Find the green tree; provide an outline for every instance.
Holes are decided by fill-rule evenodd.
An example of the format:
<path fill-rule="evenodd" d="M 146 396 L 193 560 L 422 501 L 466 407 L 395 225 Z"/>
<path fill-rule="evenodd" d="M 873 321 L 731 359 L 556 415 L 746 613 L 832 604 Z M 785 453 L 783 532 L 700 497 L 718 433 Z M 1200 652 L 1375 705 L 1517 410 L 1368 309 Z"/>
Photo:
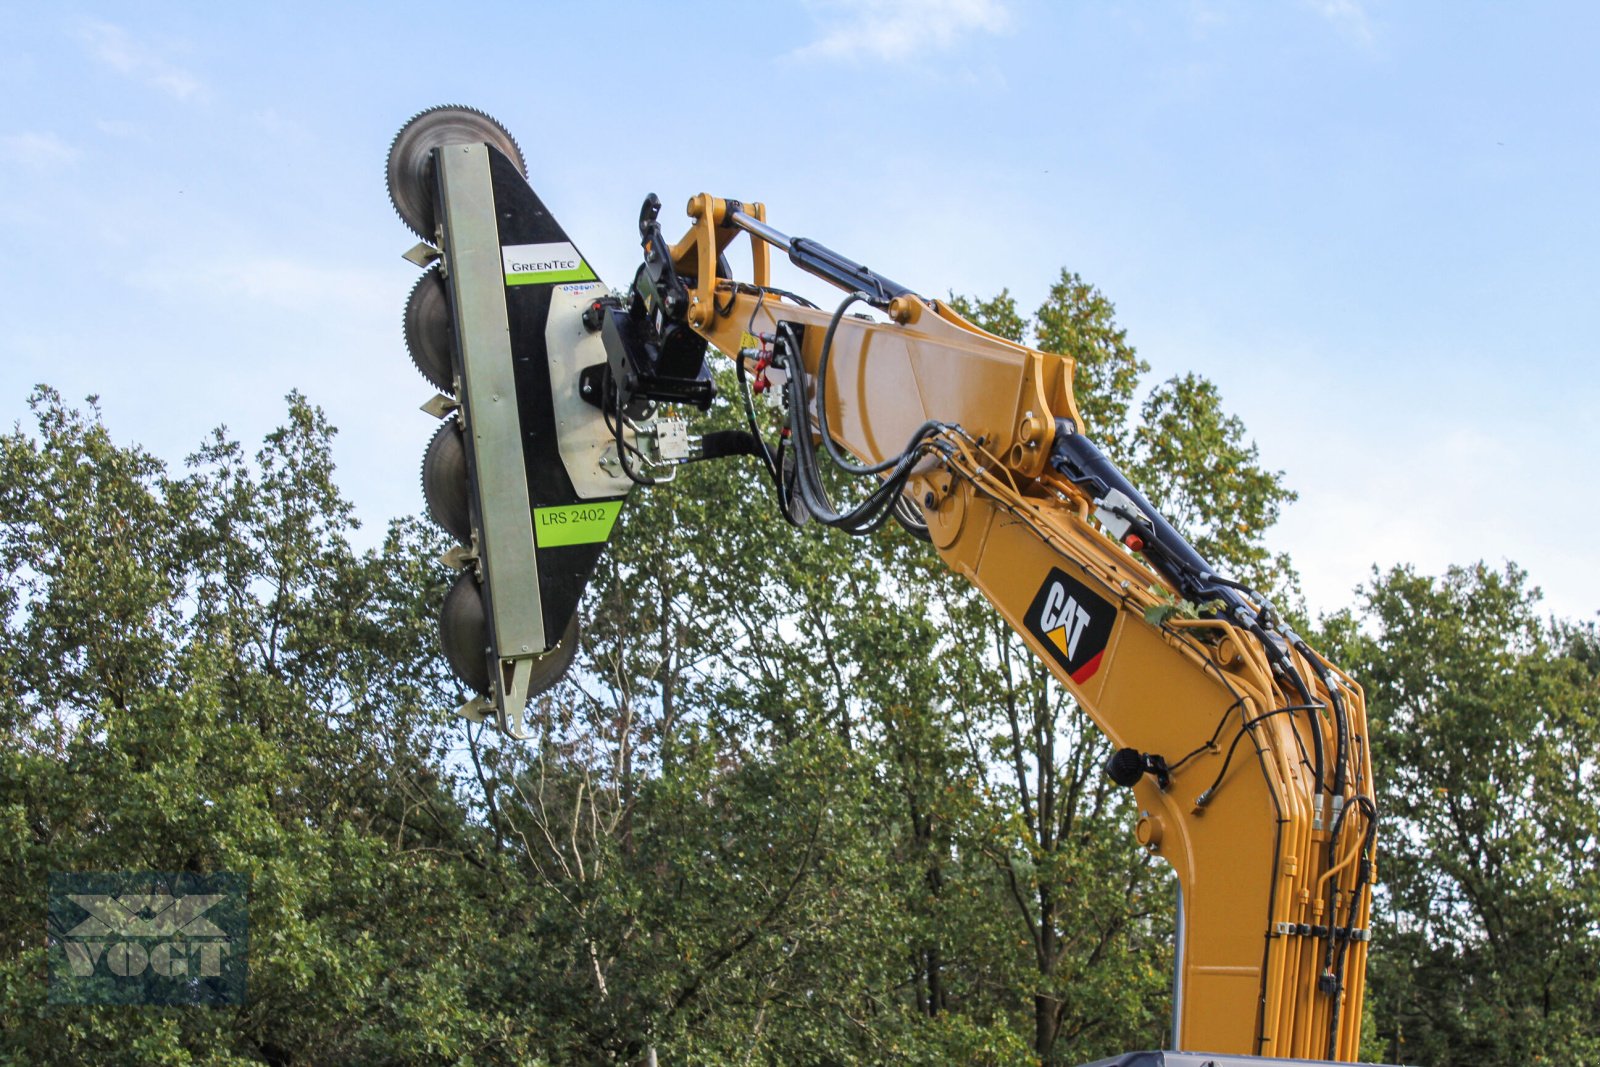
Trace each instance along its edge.
<path fill-rule="evenodd" d="M 84 415 L 45 389 L 33 396 L 36 430 L 0 436 L 0 662 L 7 668 L 0 698 L 0 893 L 15 903 L 0 918 L 9 952 L 0 961 L 0 1055 L 12 1062 L 131 1063 L 528 1061 L 536 1047 L 512 997 L 479 995 L 504 984 L 492 947 L 503 932 L 492 857 L 456 796 L 443 753 L 443 720 L 432 704 L 442 679 L 425 633 L 425 605 L 437 595 L 438 577 L 418 565 L 441 546 L 413 522 L 395 524 L 381 549 L 358 555 L 348 547 L 349 509 L 333 488 L 328 425 L 301 397 L 290 397 L 289 420 L 250 461 L 221 434 L 198 453 L 190 473 L 175 475 L 148 452 L 114 445 L 94 408 Z M 50 871 L 234 871 L 250 879 L 249 998 L 242 1007 L 205 1009 L 59 1006 L 45 1012 L 46 956 L 40 921 Z"/>
<path fill-rule="evenodd" d="M 1583 1063 L 1600 1058 L 1600 821 L 1594 795 L 1600 783 L 1600 644 L 1594 627 L 1555 623 L 1539 615 L 1539 593 L 1512 564 L 1497 571 L 1479 563 L 1430 578 L 1404 566 L 1373 577 L 1359 608 L 1324 621 L 1331 646 L 1367 689 L 1380 808 L 1380 884 L 1368 999 L 1376 1037 L 1371 1053 L 1400 1063 Z"/>
<path fill-rule="evenodd" d="M 1133 844 L 1128 800 L 1100 774 L 1105 744 L 991 609 L 923 546 L 892 527 L 866 539 L 783 524 L 764 479 L 748 461 L 685 467 L 677 484 L 634 495 L 585 605 L 578 670 L 533 708 L 536 741 L 516 744 L 444 716 L 464 696 L 439 658 L 433 613 L 449 576 L 435 561 L 445 538 L 411 519 L 394 522 L 378 550 L 353 551 L 351 510 L 334 483 L 326 420 L 293 395 L 285 424 L 251 455 L 220 431 L 177 473 L 139 449 L 116 447 L 100 422 L 43 391 L 34 399 L 37 429 L 0 437 L 0 710 L 7 733 L 0 798 L 8 898 L 37 901 L 51 869 L 241 870 L 253 879 L 251 1001 L 237 1010 L 120 1012 L 77 1008 L 41 1024 L 44 955 L 25 912 L 0 917 L 14 955 L 0 962 L 0 1047 L 19 1061 L 237 1062 L 636 1062 L 653 1047 L 667 1063 L 1071 1062 L 1163 1040 L 1170 961 L 1169 881 Z M 1258 546 L 1286 495 L 1207 382 L 1189 377 L 1144 390 L 1146 371 L 1100 292 L 1066 272 L 1028 320 L 1009 295 L 956 303 L 989 329 L 1073 354 L 1087 427 L 1218 561 L 1259 582 L 1283 573 Z"/>

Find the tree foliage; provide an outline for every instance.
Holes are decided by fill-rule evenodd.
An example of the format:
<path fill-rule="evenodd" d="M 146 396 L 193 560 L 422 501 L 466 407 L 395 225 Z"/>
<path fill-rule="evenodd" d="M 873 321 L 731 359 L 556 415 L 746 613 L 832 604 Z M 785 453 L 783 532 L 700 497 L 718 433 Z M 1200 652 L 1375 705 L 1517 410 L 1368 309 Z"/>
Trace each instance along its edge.
<path fill-rule="evenodd" d="M 352 509 L 335 486 L 330 426 L 302 396 L 289 397 L 284 425 L 251 452 L 219 430 L 180 468 L 112 440 L 93 405 L 78 411 L 44 388 L 32 397 L 32 426 L 0 436 L 0 886 L 12 906 L 0 913 L 0 1059 L 22 1063 L 643 1063 L 751 1064 L 1070 1063 L 1168 1042 L 1172 879 L 1132 842 L 1130 799 L 1101 773 L 1107 747 L 1072 701 L 974 591 L 951 577 L 928 548 L 892 527 L 866 539 L 784 524 L 759 474 L 741 461 L 684 467 L 677 484 L 634 495 L 584 606 L 578 669 L 532 708 L 533 742 L 511 742 L 448 715 L 464 696 L 438 656 L 434 614 L 449 575 L 437 562 L 445 537 L 411 518 L 392 522 L 378 548 L 354 550 Z M 1385 820 L 1372 1001 L 1375 1054 L 1446 1063 L 1596 1059 L 1597 943 L 1595 629 L 1543 622 L 1519 572 L 1475 568 L 1431 580 L 1404 569 L 1376 578 L 1359 610 L 1324 621 L 1324 643 L 1369 686 Z M 1086 428 L 1219 567 L 1293 598 L 1293 568 L 1264 544 L 1290 494 L 1209 382 L 1192 374 L 1153 384 L 1103 293 L 1065 271 L 1031 317 L 1008 294 L 952 301 L 985 329 L 1073 356 Z M 50 871 L 233 871 L 251 880 L 249 997 L 240 1007 L 127 1009 L 48 1005 L 42 908 Z"/>
<path fill-rule="evenodd" d="M 1600 817 L 1594 797 L 1600 784 L 1600 641 L 1594 627 L 1550 622 L 1538 614 L 1539 594 L 1513 565 L 1497 571 L 1478 563 L 1432 579 L 1403 566 L 1376 576 L 1364 592 L 1360 613 L 1330 619 L 1328 628 L 1369 693 L 1382 816 L 1381 899 L 1371 973 L 1376 1052 L 1398 1062 L 1453 1063 L 1591 1062 L 1600 1056 Z"/>
<path fill-rule="evenodd" d="M 14 1062 L 414 1062 L 533 1057 L 535 1045 L 505 998 L 479 996 L 503 977 L 483 948 L 503 918 L 490 907 L 492 863 L 449 779 L 442 719 L 424 703 L 446 683 L 423 632 L 437 577 L 418 566 L 439 539 L 412 522 L 395 523 L 381 549 L 358 555 L 346 543 L 350 510 L 333 488 L 328 426 L 300 397 L 290 397 L 289 422 L 247 463 L 238 446 L 218 436 L 178 475 L 141 449 L 115 446 L 97 415 L 69 409 L 50 391 L 32 398 L 38 431 L 0 437 L 0 572 L 6 576 L 0 658 L 7 666 L 0 707 L 6 732 L 0 788 L 0 877 L 9 906 L 0 918 L 11 951 L 0 965 L 1 1046 Z M 250 879 L 249 1000 L 236 1009 L 45 1007 L 46 979 L 41 913 L 50 871 L 234 871 Z"/>

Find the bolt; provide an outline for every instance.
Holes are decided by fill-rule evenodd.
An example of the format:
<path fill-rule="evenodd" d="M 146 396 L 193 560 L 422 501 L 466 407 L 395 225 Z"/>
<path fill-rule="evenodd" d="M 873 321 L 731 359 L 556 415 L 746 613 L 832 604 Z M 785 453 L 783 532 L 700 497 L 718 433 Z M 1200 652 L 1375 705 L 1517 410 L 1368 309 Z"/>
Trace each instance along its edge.
<path fill-rule="evenodd" d="M 937 502 L 935 495 L 932 491 L 927 491 L 924 497 L 924 506 L 929 509 L 935 509 Z"/>

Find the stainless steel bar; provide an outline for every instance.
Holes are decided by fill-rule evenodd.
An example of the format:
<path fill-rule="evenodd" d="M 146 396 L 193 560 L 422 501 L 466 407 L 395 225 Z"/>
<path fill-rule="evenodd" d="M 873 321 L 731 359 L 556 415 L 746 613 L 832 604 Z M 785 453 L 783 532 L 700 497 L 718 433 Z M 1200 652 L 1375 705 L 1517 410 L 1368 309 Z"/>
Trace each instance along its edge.
<path fill-rule="evenodd" d="M 734 211 L 729 214 L 729 220 L 733 225 L 786 251 L 791 251 L 793 239 L 765 223 L 739 211 Z"/>

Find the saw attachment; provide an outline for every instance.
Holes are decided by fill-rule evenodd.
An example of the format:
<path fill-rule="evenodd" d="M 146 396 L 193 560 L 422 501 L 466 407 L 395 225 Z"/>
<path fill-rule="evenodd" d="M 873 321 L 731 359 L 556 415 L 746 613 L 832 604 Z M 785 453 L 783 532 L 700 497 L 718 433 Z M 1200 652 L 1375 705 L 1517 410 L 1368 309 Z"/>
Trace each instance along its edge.
<path fill-rule="evenodd" d="M 468 568 L 460 572 L 444 599 L 440 614 L 440 632 L 445 656 L 455 674 L 477 693 L 490 693 L 489 646 L 487 611 L 478 580 L 472 569 Z"/>
<path fill-rule="evenodd" d="M 578 648 L 580 629 L 576 612 L 571 618 L 557 645 L 533 661 L 532 669 L 529 678 L 527 696 L 531 698 L 552 688 L 564 677 L 574 660 Z"/>
<path fill-rule="evenodd" d="M 433 149 L 449 145 L 486 143 L 507 157 L 521 175 L 526 176 L 526 165 L 516 141 L 495 119 L 478 110 L 458 105 L 445 105 L 421 112 L 406 123 L 396 135 L 387 158 L 386 174 L 389 196 L 398 215 L 417 235 L 430 242 L 436 240 L 437 213 L 433 175 Z"/>
<path fill-rule="evenodd" d="M 405 309 L 403 327 L 405 343 L 414 364 L 425 379 L 443 393 L 454 396 L 456 390 L 454 378 L 454 339 L 446 283 L 439 267 L 435 265 L 421 276 L 412 290 Z"/>
<path fill-rule="evenodd" d="M 470 515 L 467 456 L 459 419 L 450 417 L 442 423 L 430 443 L 424 457 L 421 477 L 425 501 L 431 518 L 464 545 L 472 544 L 472 529 Z"/>
<path fill-rule="evenodd" d="M 440 631 L 446 658 L 457 676 L 478 693 L 492 693 L 486 604 L 478 581 L 470 568 L 461 572 L 446 595 L 440 614 Z M 517 705 L 554 687 L 568 671 L 575 657 L 580 639 L 580 629 L 576 612 L 571 618 L 557 645 L 541 655 L 526 661 L 526 690 Z"/>
<path fill-rule="evenodd" d="M 465 708 L 479 716 L 491 713 L 508 737 L 527 738 L 529 700 L 560 682 L 579 650 L 579 606 L 633 483 L 606 465 L 605 451 L 614 436 L 602 407 L 584 398 L 584 373 L 609 367 L 605 338 L 583 319 L 605 287 L 570 236 L 527 182 L 525 162 L 515 140 L 495 120 L 471 107 L 444 106 L 422 112 L 399 129 L 386 160 L 387 191 L 399 217 L 422 239 L 405 257 L 422 270 L 403 311 L 404 338 L 414 365 L 438 393 L 422 409 L 440 420 L 422 462 L 421 479 L 428 517 L 457 542 L 443 561 L 459 570 L 440 610 L 441 644 L 451 671 L 474 696 Z M 667 452 L 654 419 L 640 414 L 635 430 Z M 687 458 L 688 438 L 680 433 L 676 458 Z"/>

